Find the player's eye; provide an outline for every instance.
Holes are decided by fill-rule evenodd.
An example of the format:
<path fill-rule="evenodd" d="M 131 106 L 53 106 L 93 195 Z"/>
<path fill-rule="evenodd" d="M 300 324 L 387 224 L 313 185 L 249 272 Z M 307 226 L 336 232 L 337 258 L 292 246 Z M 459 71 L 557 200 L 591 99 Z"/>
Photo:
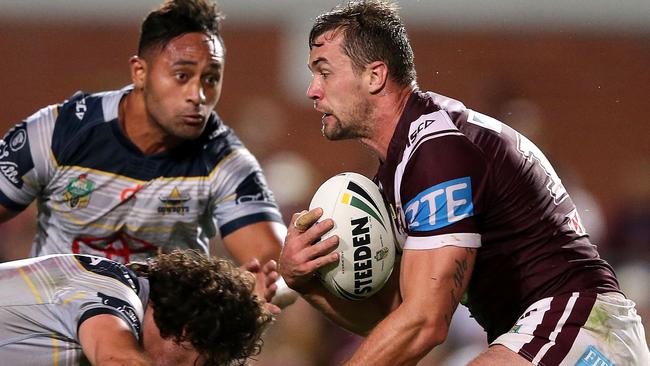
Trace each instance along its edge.
<path fill-rule="evenodd" d="M 210 85 L 215 85 L 219 82 L 220 78 L 219 75 L 206 75 L 204 78 L 204 82 Z"/>
<path fill-rule="evenodd" d="M 189 75 L 186 73 L 182 72 L 178 72 L 174 75 L 177 80 L 183 82 L 187 81 L 189 79 Z"/>

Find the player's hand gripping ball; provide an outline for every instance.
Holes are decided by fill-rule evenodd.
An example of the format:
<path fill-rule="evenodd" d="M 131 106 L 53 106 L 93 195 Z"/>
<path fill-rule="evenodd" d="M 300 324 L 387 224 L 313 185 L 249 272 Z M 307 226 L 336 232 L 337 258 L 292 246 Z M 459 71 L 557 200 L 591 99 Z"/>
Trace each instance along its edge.
<path fill-rule="evenodd" d="M 325 288 L 337 296 L 349 300 L 359 300 L 370 296 L 378 291 L 386 283 L 393 269 L 395 258 L 395 241 L 392 229 L 392 222 L 378 187 L 369 179 L 359 174 L 347 172 L 336 175 L 322 184 L 312 198 L 309 209 L 320 207 L 324 210 L 320 220 L 331 218 L 334 222 L 334 228 L 322 236 L 322 240 L 332 235 L 339 235 L 339 244 L 337 250 L 339 254 L 339 261 L 318 270 L 318 276 Z"/>

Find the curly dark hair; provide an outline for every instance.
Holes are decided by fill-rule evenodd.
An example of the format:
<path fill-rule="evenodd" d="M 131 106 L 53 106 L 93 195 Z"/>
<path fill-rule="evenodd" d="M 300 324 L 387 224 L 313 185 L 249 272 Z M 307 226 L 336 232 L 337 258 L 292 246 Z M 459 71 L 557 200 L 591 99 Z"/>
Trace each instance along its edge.
<path fill-rule="evenodd" d="M 333 30 L 341 30 L 344 36 L 342 46 L 343 51 L 351 60 L 355 71 L 361 71 L 370 63 L 378 60 L 382 61 L 387 65 L 392 79 L 402 85 L 409 85 L 416 81 L 416 74 L 414 56 L 405 27 L 398 13 L 399 8 L 396 4 L 381 0 L 357 0 L 340 5 L 316 18 L 309 35 L 309 48 L 316 46 L 315 41 L 320 35 Z"/>
<path fill-rule="evenodd" d="M 154 320 L 163 338 L 171 338 L 178 343 L 188 341 L 207 360 L 206 365 L 244 365 L 249 357 L 259 354 L 262 344 L 261 336 L 265 328 L 272 320 L 272 316 L 264 306 L 262 301 L 254 292 L 255 278 L 249 273 L 236 267 L 229 261 L 225 259 L 207 256 L 191 250 L 176 250 L 168 254 L 163 254 L 148 260 L 146 265 L 134 263 L 128 266 L 137 274 L 148 276 L 150 288 L 150 301 L 154 311 Z"/>
<path fill-rule="evenodd" d="M 198 32 L 216 36 L 224 47 L 225 46 L 220 34 L 221 21 L 225 18 L 214 3 L 207 0 L 168 0 L 157 9 L 149 13 L 142 23 L 139 43 L 138 48 L 138 55 L 143 56 L 148 51 L 155 48 L 162 49 L 172 40 L 184 34 L 189 33 Z"/>

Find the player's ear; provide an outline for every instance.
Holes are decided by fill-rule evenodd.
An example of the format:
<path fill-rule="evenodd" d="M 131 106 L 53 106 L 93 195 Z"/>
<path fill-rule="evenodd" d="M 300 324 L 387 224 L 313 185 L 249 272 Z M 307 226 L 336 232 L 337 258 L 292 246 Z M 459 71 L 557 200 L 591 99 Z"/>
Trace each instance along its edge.
<path fill-rule="evenodd" d="M 368 74 L 369 78 L 369 92 L 372 94 L 376 94 L 383 90 L 386 86 L 386 83 L 388 79 L 388 67 L 384 62 L 380 61 L 374 61 L 367 65 L 366 70 Z"/>
<path fill-rule="evenodd" d="M 134 84 L 134 88 L 140 90 L 144 88 L 146 77 L 147 64 L 144 59 L 136 55 L 131 57 L 129 61 L 130 65 L 130 69 L 132 82 Z"/>

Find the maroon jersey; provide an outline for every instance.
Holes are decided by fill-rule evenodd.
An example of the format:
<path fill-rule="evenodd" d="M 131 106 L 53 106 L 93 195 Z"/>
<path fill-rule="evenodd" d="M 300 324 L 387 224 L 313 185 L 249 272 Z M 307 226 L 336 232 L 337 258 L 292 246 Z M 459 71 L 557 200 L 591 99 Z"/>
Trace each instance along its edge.
<path fill-rule="evenodd" d="M 432 93 L 415 92 L 410 97 L 389 146 L 386 161 L 381 164 L 376 178 L 396 218 L 396 234 L 403 249 L 428 249 L 451 245 L 478 248 L 475 268 L 463 302 L 487 332 L 489 341 L 508 331 L 527 307 L 539 299 L 577 291 L 597 292 L 620 291 L 613 271 L 609 264 L 600 258 L 595 246 L 591 244 L 583 228 L 575 206 L 549 162 L 539 149 L 525 137 L 495 119 L 465 108 L 460 102 Z"/>

